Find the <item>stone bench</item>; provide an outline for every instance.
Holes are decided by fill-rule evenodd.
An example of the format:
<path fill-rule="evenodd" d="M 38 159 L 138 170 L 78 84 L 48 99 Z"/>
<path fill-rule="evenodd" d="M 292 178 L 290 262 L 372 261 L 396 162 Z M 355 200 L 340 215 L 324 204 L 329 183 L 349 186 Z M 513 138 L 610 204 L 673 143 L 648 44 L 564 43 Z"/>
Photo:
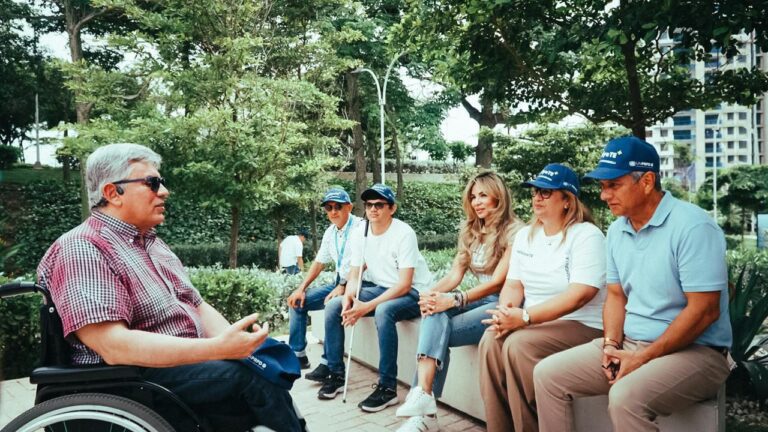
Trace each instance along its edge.
<path fill-rule="evenodd" d="M 484 407 L 479 388 L 479 364 L 476 345 L 455 348 L 451 349 L 451 365 L 440 402 L 481 420 L 485 420 Z M 701 402 L 683 411 L 659 419 L 659 424 L 662 431 L 725 432 L 725 399 L 723 386 L 716 399 Z M 607 414 L 607 396 L 596 396 L 576 399 L 574 408 L 577 430 L 581 432 L 609 432 L 613 430 Z M 398 360 L 398 380 L 409 387 L 416 370 L 416 350 L 418 339 L 420 320 L 401 321 L 397 325 L 399 339 Z M 373 318 L 363 318 L 358 322 L 354 340 L 353 355 L 354 359 L 374 368 L 378 366 L 379 354 L 377 334 Z M 312 334 L 320 340 L 324 340 L 323 311 L 309 312 L 312 319 Z M 351 329 L 347 329 L 346 342 L 348 346 Z"/>

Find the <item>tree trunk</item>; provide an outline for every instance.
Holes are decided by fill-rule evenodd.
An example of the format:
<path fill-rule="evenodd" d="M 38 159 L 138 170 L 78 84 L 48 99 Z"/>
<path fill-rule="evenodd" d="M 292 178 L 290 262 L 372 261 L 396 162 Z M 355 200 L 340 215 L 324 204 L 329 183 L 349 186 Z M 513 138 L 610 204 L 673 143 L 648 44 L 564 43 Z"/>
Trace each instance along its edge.
<path fill-rule="evenodd" d="M 397 185 L 396 197 L 401 203 L 404 198 L 403 183 L 403 171 L 401 154 L 399 146 L 398 136 L 396 128 L 392 128 L 392 145 L 394 149 L 395 153 L 396 163 Z"/>
<path fill-rule="evenodd" d="M 315 255 L 316 255 L 319 248 L 318 241 L 317 216 L 317 207 L 314 203 L 309 205 L 310 219 L 312 239 L 312 248 Z"/>
<path fill-rule="evenodd" d="M 493 161 L 493 137 L 487 134 L 480 134 L 478 140 L 478 144 L 476 148 L 476 165 L 485 168 L 490 168 Z M 492 130 L 498 123 L 497 117 L 494 111 L 494 106 L 493 102 L 486 100 L 481 100 L 482 106 L 479 123 L 481 129 L 485 127 Z"/>
<path fill-rule="evenodd" d="M 362 217 L 364 214 L 363 204 L 360 195 L 367 185 L 366 172 L 366 165 L 365 150 L 361 125 L 361 110 L 357 75 L 347 72 L 346 75 L 346 100 L 348 111 L 348 118 L 356 123 L 352 128 L 352 140 L 351 147 L 354 151 L 355 163 L 355 193 L 354 214 Z"/>
<path fill-rule="evenodd" d="M 276 242 L 275 251 L 279 251 L 279 247 L 281 242 L 283 238 L 284 225 L 284 221 L 281 215 L 276 215 L 275 230 Z M 278 252 L 276 260 L 276 267 L 277 271 L 280 271 L 279 254 Z"/>
<path fill-rule="evenodd" d="M 369 138 L 367 141 L 368 153 L 369 153 L 372 166 L 372 171 L 373 183 L 382 183 L 382 174 L 379 155 L 380 153 L 380 148 L 378 140 L 373 140 Z"/>
<path fill-rule="evenodd" d="M 239 233 L 241 218 L 241 210 L 238 205 L 232 205 L 231 210 L 231 229 L 230 234 L 229 257 L 229 268 L 234 270 L 237 266 Z"/>
<path fill-rule="evenodd" d="M 629 40 L 626 44 L 622 44 L 621 48 L 624 59 L 624 64 L 627 77 L 628 86 L 630 101 L 630 112 L 632 119 L 631 127 L 633 135 L 643 140 L 646 138 L 645 129 L 645 119 L 644 110 L 639 78 L 637 68 L 637 60 L 635 50 L 635 41 Z"/>

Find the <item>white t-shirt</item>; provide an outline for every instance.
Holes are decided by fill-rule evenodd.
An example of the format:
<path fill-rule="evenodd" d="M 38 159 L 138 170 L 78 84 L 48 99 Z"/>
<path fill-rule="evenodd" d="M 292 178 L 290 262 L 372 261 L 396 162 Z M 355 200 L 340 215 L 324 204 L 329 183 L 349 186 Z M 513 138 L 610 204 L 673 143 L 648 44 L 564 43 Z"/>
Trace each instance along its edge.
<path fill-rule="evenodd" d="M 605 236 L 594 224 L 584 222 L 569 227 L 565 241 L 561 245 L 562 233 L 547 237 L 542 228 L 537 229 L 533 238 L 529 241 L 530 225 L 522 229 L 515 236 L 507 279 L 521 280 L 524 288 L 524 307 L 528 308 L 544 302 L 567 290 L 570 283 L 585 284 L 599 289 L 598 295 L 580 309 L 562 317 L 559 319 L 577 320 L 590 327 L 602 329 L 602 309 L 605 298 L 605 271 L 606 267 Z"/>
<path fill-rule="evenodd" d="M 280 248 L 279 263 L 280 267 L 287 267 L 297 265 L 297 258 L 303 256 L 303 245 L 298 235 L 292 235 L 285 238 L 280 244 Z"/>
<path fill-rule="evenodd" d="M 322 264 L 333 263 L 336 265 L 336 269 L 343 279 L 346 279 L 350 266 L 349 264 L 351 255 L 350 240 L 355 227 L 361 223 L 362 219 L 354 215 L 350 215 L 346 225 L 340 229 L 333 223 L 328 227 L 324 233 L 318 253 L 314 260 L 315 261 Z M 339 255 L 341 254 L 341 261 L 339 267 Z"/>
<path fill-rule="evenodd" d="M 383 287 L 389 288 L 397 284 L 399 280 L 399 269 L 414 268 L 412 287 L 420 292 L 428 290 L 432 283 L 432 274 L 428 268 L 425 260 L 419 251 L 415 232 L 409 225 L 397 219 L 393 219 L 391 224 L 382 235 L 374 235 L 369 231 L 365 244 L 364 260 L 367 265 L 364 279 Z M 361 253 L 365 223 L 360 223 L 355 229 L 349 246 L 352 251 L 350 266 L 360 266 L 363 260 Z"/>

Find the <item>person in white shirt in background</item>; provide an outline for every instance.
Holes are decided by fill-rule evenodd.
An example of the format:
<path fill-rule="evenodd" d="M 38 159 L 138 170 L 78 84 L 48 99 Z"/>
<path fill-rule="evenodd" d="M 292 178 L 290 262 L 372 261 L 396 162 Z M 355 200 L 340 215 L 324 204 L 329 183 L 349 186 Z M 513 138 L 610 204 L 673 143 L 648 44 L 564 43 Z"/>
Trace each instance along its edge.
<path fill-rule="evenodd" d="M 457 255 L 449 272 L 426 293 L 421 295 L 420 306 L 423 319 L 420 329 L 417 353 L 418 370 L 411 389 L 404 404 L 397 409 L 396 416 L 410 417 L 398 432 L 422 432 L 438 430 L 436 398 L 441 396 L 450 360 L 450 347 L 478 344 L 486 329 L 481 320 L 487 317 L 486 310 L 497 307 L 498 296 L 507 274 L 511 253 L 511 243 L 522 224 L 512 210 L 512 201 L 509 190 L 498 175 L 488 170 L 476 175 L 466 185 L 463 195 L 463 207 L 466 219 L 462 223 L 457 249 Z M 478 277 L 479 284 L 465 292 L 457 291 L 449 292 L 460 285 L 468 270 Z"/>
<path fill-rule="evenodd" d="M 303 242 L 309 235 L 306 229 L 299 229 L 296 235 L 287 236 L 280 244 L 278 249 L 279 261 L 279 266 L 282 272 L 291 275 L 300 273 L 303 268 Z"/>
<path fill-rule="evenodd" d="M 352 206 L 349 194 L 341 188 L 331 188 L 324 195 L 321 205 L 331 223 L 325 231 L 319 250 L 304 279 L 287 299 L 290 317 L 289 322 L 289 344 L 298 357 L 302 369 L 308 369 L 310 364 L 305 351 L 307 344 L 306 333 L 308 312 L 323 309 L 329 300 L 344 293 L 347 282 L 351 252 L 348 246 L 351 232 L 362 219 L 351 214 Z M 311 284 L 329 263 L 335 264 L 335 277 L 333 281 L 325 285 L 308 290 Z M 306 379 L 322 383 L 330 372 L 324 355 L 319 366 L 313 371 L 305 375 Z"/>
<path fill-rule="evenodd" d="M 519 432 L 538 432 L 538 421 L 534 394 L 533 371 L 537 363 L 550 355 L 595 339 L 602 335 L 602 310 L 606 269 L 605 236 L 592 222 L 590 212 L 579 199 L 579 179 L 571 169 L 561 164 L 549 164 L 532 180 L 522 185 L 531 188 L 533 217 L 528 226 L 520 230 L 515 236 L 507 279 L 500 295 L 498 308 L 489 312 L 492 317 L 484 321 L 490 326 L 479 345 L 481 395 L 484 401 L 488 432 L 514 431 Z"/>
<path fill-rule="evenodd" d="M 365 202 L 366 214 L 369 224 L 369 229 L 366 238 L 364 222 L 354 232 L 349 246 L 352 252 L 348 284 L 344 295 L 330 300 L 325 308 L 325 355 L 331 372 L 318 394 L 319 399 L 332 399 L 343 390 L 345 366 L 343 361 L 344 345 L 344 327 L 353 325 L 363 316 L 374 316 L 377 330 L 380 356 L 379 363 L 379 380 L 373 393 L 358 405 L 365 412 L 376 412 L 398 403 L 396 390 L 398 339 L 396 325 L 398 321 L 420 317 L 418 301 L 420 292 L 426 291 L 432 284 L 432 276 L 423 257 L 419 251 L 416 234 L 409 225 L 393 217 L 396 211 L 395 196 L 390 188 L 381 184 L 375 184 L 360 195 Z M 364 264 L 365 278 L 357 300 L 356 291 Z"/>

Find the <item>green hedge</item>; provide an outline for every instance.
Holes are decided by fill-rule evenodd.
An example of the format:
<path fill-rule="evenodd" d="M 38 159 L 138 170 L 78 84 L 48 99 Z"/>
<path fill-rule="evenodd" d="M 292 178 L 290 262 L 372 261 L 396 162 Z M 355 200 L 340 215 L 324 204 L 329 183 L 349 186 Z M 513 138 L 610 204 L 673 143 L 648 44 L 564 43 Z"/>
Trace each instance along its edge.
<path fill-rule="evenodd" d="M 80 223 L 80 204 L 78 185 L 49 181 L 24 184 L 0 183 L 0 213 L 4 216 L 0 222 L 0 239 L 4 240 L 6 247 L 19 246 L 15 254 L 4 261 L 5 274 L 22 274 L 34 271 L 47 248 L 61 235 Z M 178 185 L 179 192 L 172 186 L 173 192 L 167 206 L 166 222 L 158 228 L 159 235 L 167 243 L 172 245 L 188 266 L 212 265 L 217 262 L 227 263 L 226 249 L 215 245 L 229 244 L 229 209 L 224 206 L 206 205 L 197 200 L 195 194 L 182 190 L 186 185 Z M 460 197 L 461 189 L 458 184 L 407 183 L 396 216 L 411 225 L 419 236 L 421 247 L 425 249 L 437 249 L 454 246 L 459 222 L 462 216 Z M 246 211 L 243 217 L 239 240 L 244 246 L 240 248 L 239 264 L 245 266 L 258 266 L 271 269 L 276 259 L 276 243 L 273 224 L 263 211 Z M 300 226 L 309 227 L 311 218 L 308 210 L 286 212 L 284 233 L 290 233 Z M 328 223 L 322 211 L 316 212 L 319 236 Z M 349 182 L 339 182 L 354 194 Z M 307 242 L 308 249 L 312 242 Z"/>

